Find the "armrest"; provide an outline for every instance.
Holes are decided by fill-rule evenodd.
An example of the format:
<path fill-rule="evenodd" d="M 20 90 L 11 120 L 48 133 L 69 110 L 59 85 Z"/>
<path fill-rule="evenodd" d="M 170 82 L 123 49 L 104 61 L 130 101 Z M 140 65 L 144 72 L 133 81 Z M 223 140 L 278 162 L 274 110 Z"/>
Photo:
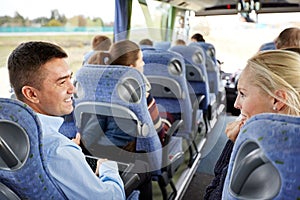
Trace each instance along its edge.
<path fill-rule="evenodd" d="M 124 185 L 124 189 L 127 197 L 132 194 L 132 193 L 140 184 L 140 182 L 142 182 L 141 178 L 137 172 L 135 171 L 140 170 L 139 166 L 139 162 L 138 160 L 134 163 L 136 164 L 131 163 L 127 164 L 128 163 L 117 162 L 119 167 L 121 166 L 126 167 L 122 169 L 119 168 L 119 170 L 124 170 L 122 171 L 121 172 L 121 177 L 123 181 Z"/>
<path fill-rule="evenodd" d="M 205 97 L 205 95 L 200 95 L 197 100 L 198 100 L 199 104 L 200 105 L 204 99 Z"/>
<path fill-rule="evenodd" d="M 166 134 L 167 137 L 166 138 L 165 144 L 168 144 L 170 140 L 170 137 L 174 135 L 175 132 L 179 130 L 179 129 L 183 124 L 183 120 L 177 120 L 173 123 L 172 124 L 170 128 L 169 128 Z"/>

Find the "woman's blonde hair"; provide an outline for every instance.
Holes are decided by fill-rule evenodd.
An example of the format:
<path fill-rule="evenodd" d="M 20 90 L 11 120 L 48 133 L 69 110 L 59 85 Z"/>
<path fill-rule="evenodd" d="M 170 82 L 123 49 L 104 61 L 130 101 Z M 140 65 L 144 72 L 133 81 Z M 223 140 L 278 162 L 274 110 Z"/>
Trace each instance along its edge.
<path fill-rule="evenodd" d="M 246 73 L 250 73 L 250 80 L 255 86 L 259 87 L 263 91 L 286 104 L 286 114 L 294 115 L 299 116 L 300 114 L 300 57 L 297 53 L 285 50 L 272 50 L 268 51 L 259 52 L 254 56 L 248 60 L 248 63 L 245 69 Z M 275 90 L 283 90 L 287 93 L 287 98 L 283 99 L 275 95 Z"/>

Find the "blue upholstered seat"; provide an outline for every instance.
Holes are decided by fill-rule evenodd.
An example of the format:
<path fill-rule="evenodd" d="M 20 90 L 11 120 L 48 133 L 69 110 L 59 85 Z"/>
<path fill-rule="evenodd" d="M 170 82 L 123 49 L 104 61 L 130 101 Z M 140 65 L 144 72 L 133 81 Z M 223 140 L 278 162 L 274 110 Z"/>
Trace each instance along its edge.
<path fill-rule="evenodd" d="M 160 112 L 167 112 L 173 115 L 178 117 L 183 120 L 183 126 L 176 135 L 188 138 L 191 136 L 192 130 L 192 104 L 190 99 L 188 86 L 185 74 L 185 66 L 183 58 L 180 54 L 164 50 L 156 49 L 143 49 L 143 59 L 145 63 L 144 68 L 144 73 L 148 79 L 151 84 L 151 93 L 154 97 L 158 106 Z"/>
<path fill-rule="evenodd" d="M 74 114 L 73 112 L 67 115 L 63 116 L 64 120 L 64 121 L 59 130 L 59 132 L 66 136 L 67 137 L 71 139 L 76 137 L 77 130 L 74 117 L 73 114 Z"/>
<path fill-rule="evenodd" d="M 243 126 L 235 143 L 231 157 L 227 175 L 223 191 L 223 199 L 300 199 L 300 169 L 299 165 L 300 161 L 300 118 L 286 115 L 270 114 L 260 114 L 253 117 Z"/>
<path fill-rule="evenodd" d="M 155 49 L 168 50 L 171 46 L 171 42 L 167 41 L 158 41 L 154 42 L 153 46 Z"/>
<path fill-rule="evenodd" d="M 55 183 L 48 171 L 46 163 L 44 163 L 43 155 L 42 134 L 39 121 L 35 113 L 25 104 L 17 100 L 0 98 L 0 147 L 1 151 L 0 158 L 0 181 L 13 190 L 20 198 L 29 199 L 66 199 L 65 195 Z"/>
<path fill-rule="evenodd" d="M 270 50 L 275 50 L 276 49 L 275 42 L 267 42 L 269 43 L 265 43 L 262 45 L 261 46 L 259 49 L 259 51 Z"/>
<path fill-rule="evenodd" d="M 78 128 L 82 129 L 82 113 L 86 112 L 92 114 L 111 116 L 115 121 L 120 131 L 127 133 L 133 138 L 136 138 L 136 152 L 147 152 L 145 160 L 149 158 L 150 167 L 152 171 L 159 170 L 161 169 L 162 156 L 160 140 L 159 139 L 147 108 L 145 83 L 142 74 L 133 68 L 124 66 L 110 66 L 88 65 L 78 70 L 76 74 L 76 85 L 78 89 L 77 98 L 74 98 L 75 102 L 75 118 Z M 133 86 L 133 89 L 137 95 L 135 100 L 130 99 L 131 93 L 127 91 L 126 86 L 123 86 L 126 82 Z M 109 146 L 109 140 L 106 138 L 110 136 L 105 136 L 106 139 L 101 138 L 98 142 L 98 144 Z M 101 157 L 98 153 L 106 153 L 98 151 L 96 150 L 90 153 L 96 156 Z M 83 141 L 88 137 L 81 129 Z M 78 110 L 78 106 L 85 107 L 83 110 Z M 124 123 L 117 121 L 122 119 Z M 86 109 L 90 106 L 90 110 Z M 107 130 L 103 130 L 104 134 Z"/>
<path fill-rule="evenodd" d="M 225 88 L 222 84 L 219 65 L 217 60 L 214 46 L 212 44 L 204 42 L 193 42 L 188 45 L 190 46 L 196 46 L 200 47 L 204 50 L 205 54 L 205 61 L 209 82 L 209 84 L 210 92 L 215 94 L 216 100 L 218 105 L 217 110 L 217 114 L 220 114 L 224 109 L 226 105 L 226 93 Z"/>
<path fill-rule="evenodd" d="M 212 119 L 216 116 L 217 110 L 217 105 L 216 98 L 214 93 L 210 93 L 208 77 L 205 65 L 205 56 L 202 48 L 195 46 L 183 46 L 181 45 L 177 46 L 173 46 L 168 50 L 176 52 L 180 54 L 184 57 L 186 68 L 186 78 L 189 83 L 190 87 L 190 94 L 191 92 L 195 93 L 200 103 L 199 108 L 204 111 L 204 120 Z M 206 130 L 210 129 L 206 126 Z M 200 99 L 204 97 L 203 101 Z M 208 126 L 208 123 L 205 124 Z"/>
<path fill-rule="evenodd" d="M 76 75 L 76 86 L 78 90 L 77 96 L 75 99 L 75 117 L 77 126 L 82 134 L 83 143 L 85 143 L 87 148 L 91 154 L 99 157 L 108 156 L 112 156 L 114 160 L 131 159 L 140 159 L 148 162 L 152 174 L 153 180 L 157 180 L 160 184 L 164 199 L 168 198 L 166 187 L 170 184 L 174 187 L 173 183 L 171 179 L 175 169 L 177 169 L 178 165 L 183 162 L 183 152 L 178 151 L 170 161 L 169 154 L 173 144 L 171 142 L 163 148 L 162 147 L 149 112 L 146 99 L 146 86 L 145 77 L 138 71 L 132 67 L 122 66 L 110 66 L 88 65 L 81 68 Z M 136 153 L 125 151 L 115 146 L 117 143 L 121 148 L 123 145 L 119 143 L 122 138 L 126 140 L 133 138 L 136 142 Z M 93 118 L 97 113 L 96 123 L 98 131 L 88 131 L 89 126 L 84 119 L 84 113 L 94 114 L 89 119 Z M 110 132 L 106 130 L 105 123 L 112 119 L 115 121 L 115 132 Z M 180 126 L 180 120 L 179 123 L 169 129 L 176 131 Z M 181 146 L 181 142 L 174 145 Z M 110 150 L 102 150 L 107 148 L 108 146 Z M 174 188 L 176 195 L 176 188 Z"/>

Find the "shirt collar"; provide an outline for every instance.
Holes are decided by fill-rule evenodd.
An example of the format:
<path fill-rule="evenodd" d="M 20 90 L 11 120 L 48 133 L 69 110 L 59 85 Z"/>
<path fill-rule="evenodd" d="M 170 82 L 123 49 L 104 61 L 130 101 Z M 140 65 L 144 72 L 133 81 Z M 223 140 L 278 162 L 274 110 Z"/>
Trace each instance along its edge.
<path fill-rule="evenodd" d="M 43 131 L 44 131 L 44 133 L 48 132 L 44 130 L 47 130 L 52 129 L 58 132 L 59 128 L 60 128 L 64 121 L 65 120 L 61 117 L 55 116 L 51 116 L 38 113 L 37 114 L 37 115 L 41 122 Z"/>

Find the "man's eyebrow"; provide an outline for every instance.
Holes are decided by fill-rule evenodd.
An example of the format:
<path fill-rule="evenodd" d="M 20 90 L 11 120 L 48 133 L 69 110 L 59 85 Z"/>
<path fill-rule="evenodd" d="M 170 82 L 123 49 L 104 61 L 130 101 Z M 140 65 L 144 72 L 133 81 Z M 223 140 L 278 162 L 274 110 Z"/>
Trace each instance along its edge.
<path fill-rule="evenodd" d="M 57 81 L 58 81 L 68 78 L 72 77 L 73 76 L 73 72 L 69 73 L 71 74 L 58 78 Z"/>

